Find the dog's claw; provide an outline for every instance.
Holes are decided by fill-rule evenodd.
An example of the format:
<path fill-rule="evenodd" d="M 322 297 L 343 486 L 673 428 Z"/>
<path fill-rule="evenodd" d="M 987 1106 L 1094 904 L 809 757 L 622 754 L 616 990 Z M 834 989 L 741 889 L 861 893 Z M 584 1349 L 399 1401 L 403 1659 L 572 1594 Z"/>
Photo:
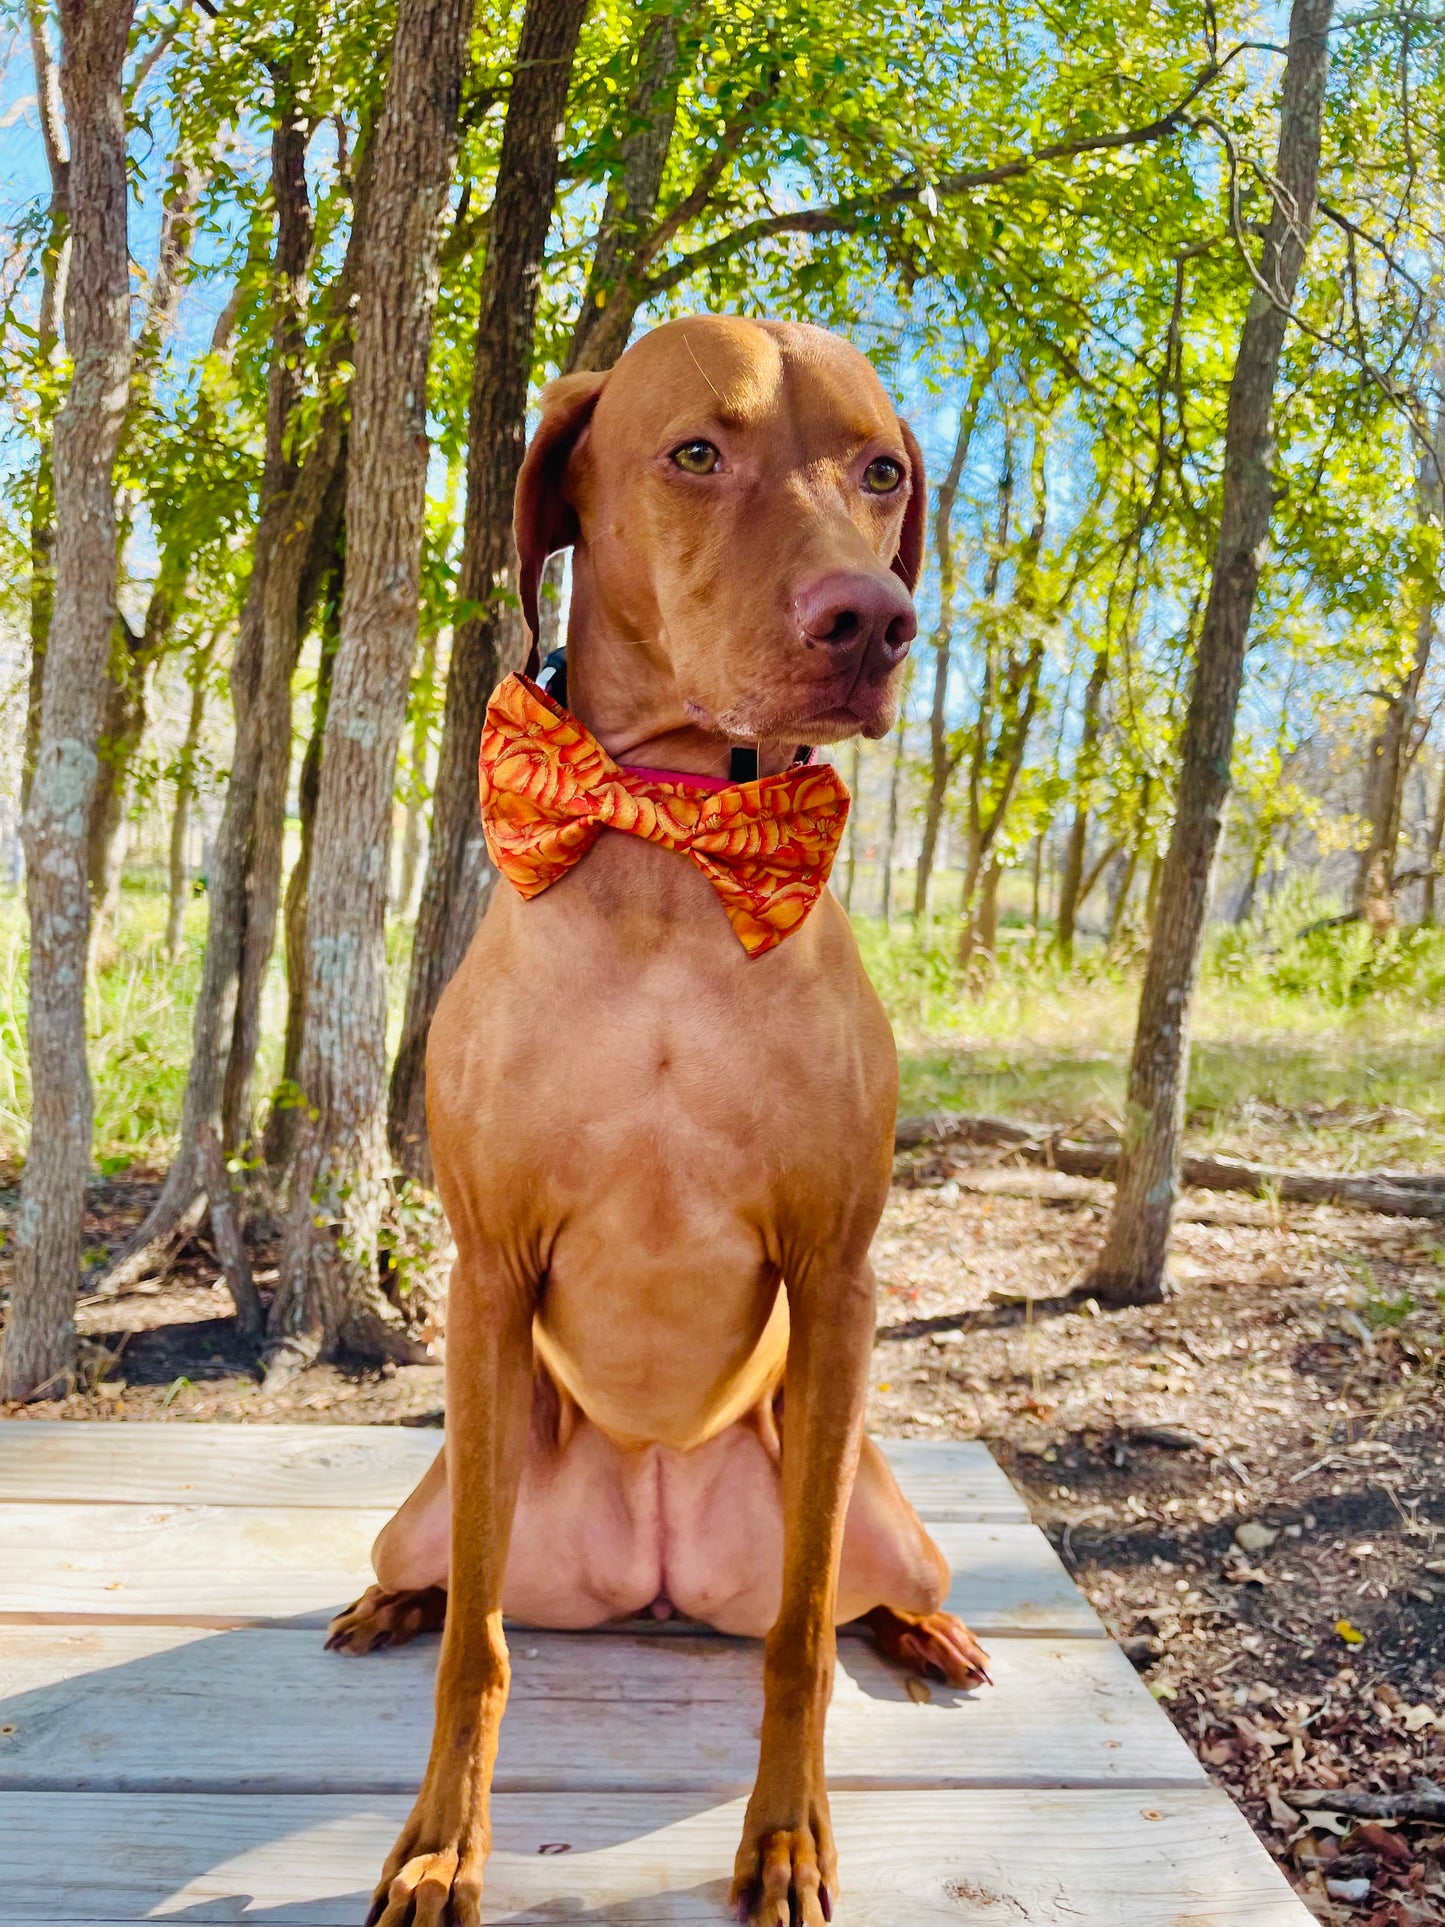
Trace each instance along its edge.
<path fill-rule="evenodd" d="M 832 1922 L 832 1906 L 830 1893 L 826 1883 L 820 1883 L 819 1890 L 819 1902 L 825 1921 Z"/>

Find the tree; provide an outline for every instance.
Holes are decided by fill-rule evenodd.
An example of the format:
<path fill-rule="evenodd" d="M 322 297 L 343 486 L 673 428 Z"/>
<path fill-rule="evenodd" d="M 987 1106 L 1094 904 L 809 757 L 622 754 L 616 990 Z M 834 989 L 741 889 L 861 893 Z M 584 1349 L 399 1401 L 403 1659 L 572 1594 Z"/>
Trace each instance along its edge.
<path fill-rule="evenodd" d="M 1412 633 L 1410 659 L 1400 682 L 1384 701 L 1382 722 L 1370 745 L 1365 772 L 1364 816 L 1370 832 L 1356 874 L 1353 912 L 1381 933 L 1395 924 L 1395 876 L 1406 775 L 1423 738 L 1419 714 L 1420 699 L 1431 656 L 1439 610 L 1440 541 L 1445 512 L 1441 465 L 1445 463 L 1445 363 L 1436 362 L 1437 391 L 1432 434 L 1420 451 L 1416 488 L 1416 539 L 1408 570 L 1405 609 Z"/>
<path fill-rule="evenodd" d="M 486 705 L 501 675 L 520 662 L 520 632 L 511 592 L 515 571 L 511 524 L 513 497 L 524 446 L 527 391 L 532 368 L 539 282 L 553 210 L 569 81 L 587 0 L 528 0 L 520 32 L 493 199 L 472 364 L 467 459 L 467 493 L 459 585 L 461 609 L 452 644 L 425 882 L 418 912 L 401 1042 L 390 1083 L 389 1136 L 396 1162 L 412 1177 L 430 1177 L 425 1114 L 425 1051 L 431 1016 L 475 933 L 491 878 L 476 800 L 476 763 Z"/>
<path fill-rule="evenodd" d="M 205 1205 L 200 1150 L 201 1129 L 214 1130 L 226 1149 L 234 1148 L 248 1120 L 249 1087 L 258 1042 L 261 986 L 273 950 L 280 891 L 285 800 L 291 744 L 291 681 L 305 628 L 333 555 L 344 486 L 345 388 L 338 375 L 351 350 L 350 304 L 359 271 L 358 220 L 328 304 L 331 326 L 320 371 L 322 405 L 314 436 L 302 453 L 294 442 L 304 392 L 306 300 L 314 222 L 305 173 L 306 133 L 299 94 L 309 60 L 304 50 L 294 47 L 269 62 L 273 110 L 270 180 L 276 229 L 271 284 L 271 342 L 265 402 L 265 447 L 251 563 L 229 678 L 237 723 L 232 764 L 208 882 L 209 921 L 178 1147 L 157 1202 L 106 1273 L 114 1288 L 139 1277 L 180 1226 L 197 1220 Z M 355 198 L 364 202 L 365 162 L 361 164 Z"/>
<path fill-rule="evenodd" d="M 947 722 L 956 586 L 952 517 L 984 393 L 993 371 L 991 359 L 986 359 L 976 369 L 962 407 L 952 455 L 936 496 L 934 532 L 934 560 L 937 574 L 939 613 L 933 636 L 934 678 L 929 723 L 929 779 L 914 894 L 914 920 L 921 924 L 927 913 L 929 888 L 948 790 L 963 750 L 963 738 L 951 742 Z"/>
<path fill-rule="evenodd" d="M 1184 731 L 1174 822 L 1165 858 L 1130 1067 L 1125 1123 L 1115 1200 L 1103 1252 L 1084 1289 L 1110 1306 L 1159 1302 L 1178 1173 L 1189 1058 L 1189 1017 L 1212 866 L 1226 796 L 1245 653 L 1273 507 L 1274 393 L 1286 331 L 1314 218 L 1333 0 L 1293 0 L 1280 105 L 1278 150 L 1270 215 L 1241 334 L 1229 394 L 1219 528 Z"/>
<path fill-rule="evenodd" d="M 416 643 L 427 462 L 427 377 L 438 288 L 437 254 L 455 159 L 463 72 L 472 15 L 471 0 L 401 0 L 383 109 L 376 133 L 358 292 L 346 509 L 346 562 L 339 631 L 323 744 L 306 920 L 306 998 L 292 1199 L 269 1324 L 269 1369 L 284 1375 L 345 1339 L 367 1355 L 415 1356 L 416 1348 L 379 1281 L 379 1235 L 390 1175 L 385 1132 L 386 1056 L 385 921 L 396 761 Z"/>
<path fill-rule="evenodd" d="M 73 1304 L 81 1273 L 85 1190 L 91 1144 L 92 1098 L 86 1055 L 84 997 L 91 912 L 88 878 L 88 822 L 98 779 L 106 668 L 115 618 L 117 555 L 113 467 L 124 414 L 131 356 L 125 130 L 122 69 L 135 0 L 62 0 L 61 84 L 70 146 L 68 173 L 71 261 L 65 296 L 65 338 L 73 373 L 54 430 L 55 597 L 46 646 L 39 741 L 24 828 L 31 941 L 29 1044 L 33 1096 L 32 1131 L 17 1214 L 12 1309 L 0 1362 L 0 1397 L 30 1397 L 70 1371 L 74 1356 Z"/>

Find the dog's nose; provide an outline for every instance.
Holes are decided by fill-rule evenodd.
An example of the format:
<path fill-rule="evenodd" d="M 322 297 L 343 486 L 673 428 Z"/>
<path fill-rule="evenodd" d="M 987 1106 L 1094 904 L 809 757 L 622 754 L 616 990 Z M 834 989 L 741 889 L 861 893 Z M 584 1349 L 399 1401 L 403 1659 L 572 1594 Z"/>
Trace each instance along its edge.
<path fill-rule="evenodd" d="M 852 649 L 877 650 L 897 662 L 903 658 L 918 629 L 913 601 L 901 580 L 894 574 L 840 571 L 818 579 L 798 595 L 797 610 L 804 637 L 811 644 L 821 643 Z"/>

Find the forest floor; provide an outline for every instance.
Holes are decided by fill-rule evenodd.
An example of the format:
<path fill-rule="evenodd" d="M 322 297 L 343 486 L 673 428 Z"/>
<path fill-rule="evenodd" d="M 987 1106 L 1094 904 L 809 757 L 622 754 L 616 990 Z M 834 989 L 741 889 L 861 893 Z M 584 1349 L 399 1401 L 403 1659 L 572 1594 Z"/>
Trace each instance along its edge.
<path fill-rule="evenodd" d="M 1167 1304 L 1117 1313 L 1062 1305 L 1101 1240 L 1108 1187 L 1009 1165 L 968 1149 L 904 1160 L 875 1248 L 881 1299 L 869 1424 L 884 1435 L 987 1439 L 1116 1637 L 1212 1775 L 1232 1793 L 1321 1919 L 1389 1927 L 1445 1921 L 1445 1825 L 1341 1822 L 1290 1797 L 1305 1787 L 1403 1793 L 1417 1775 L 1445 1780 L 1445 1228 L 1323 1208 L 1309 1209 L 1193 1194 L 1180 1209 Z M 343 1363 L 318 1368 L 269 1396 L 235 1333 L 213 1255 L 199 1238 L 183 1249 L 167 1279 L 81 1303 L 88 1388 L 7 1416 L 441 1424 L 441 1366 L 378 1370 Z M 154 1189 L 134 1172 L 95 1187 L 91 1242 L 114 1241 L 141 1212 Z M 258 1253 L 263 1291 L 274 1276 Z"/>

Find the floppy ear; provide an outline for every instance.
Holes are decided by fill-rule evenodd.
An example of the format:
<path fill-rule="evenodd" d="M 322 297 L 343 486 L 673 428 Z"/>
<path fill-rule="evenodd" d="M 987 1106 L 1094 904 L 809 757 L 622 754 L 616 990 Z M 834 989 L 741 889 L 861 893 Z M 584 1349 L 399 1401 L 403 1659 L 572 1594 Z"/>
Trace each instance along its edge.
<path fill-rule="evenodd" d="M 915 589 L 922 571 L 927 513 L 927 481 L 924 460 L 916 438 L 906 422 L 900 418 L 898 423 L 909 459 L 911 475 L 911 490 L 897 552 L 891 564 L 892 571 L 900 577 L 911 593 Z"/>
<path fill-rule="evenodd" d="M 518 477 L 514 503 L 514 533 L 519 563 L 518 586 L 523 615 L 534 646 L 539 635 L 538 596 L 545 562 L 554 551 L 572 545 L 579 533 L 576 515 L 564 496 L 566 466 L 572 450 L 590 418 L 607 375 L 590 371 L 562 377 L 546 386 L 541 397 L 541 419 L 526 452 Z"/>

